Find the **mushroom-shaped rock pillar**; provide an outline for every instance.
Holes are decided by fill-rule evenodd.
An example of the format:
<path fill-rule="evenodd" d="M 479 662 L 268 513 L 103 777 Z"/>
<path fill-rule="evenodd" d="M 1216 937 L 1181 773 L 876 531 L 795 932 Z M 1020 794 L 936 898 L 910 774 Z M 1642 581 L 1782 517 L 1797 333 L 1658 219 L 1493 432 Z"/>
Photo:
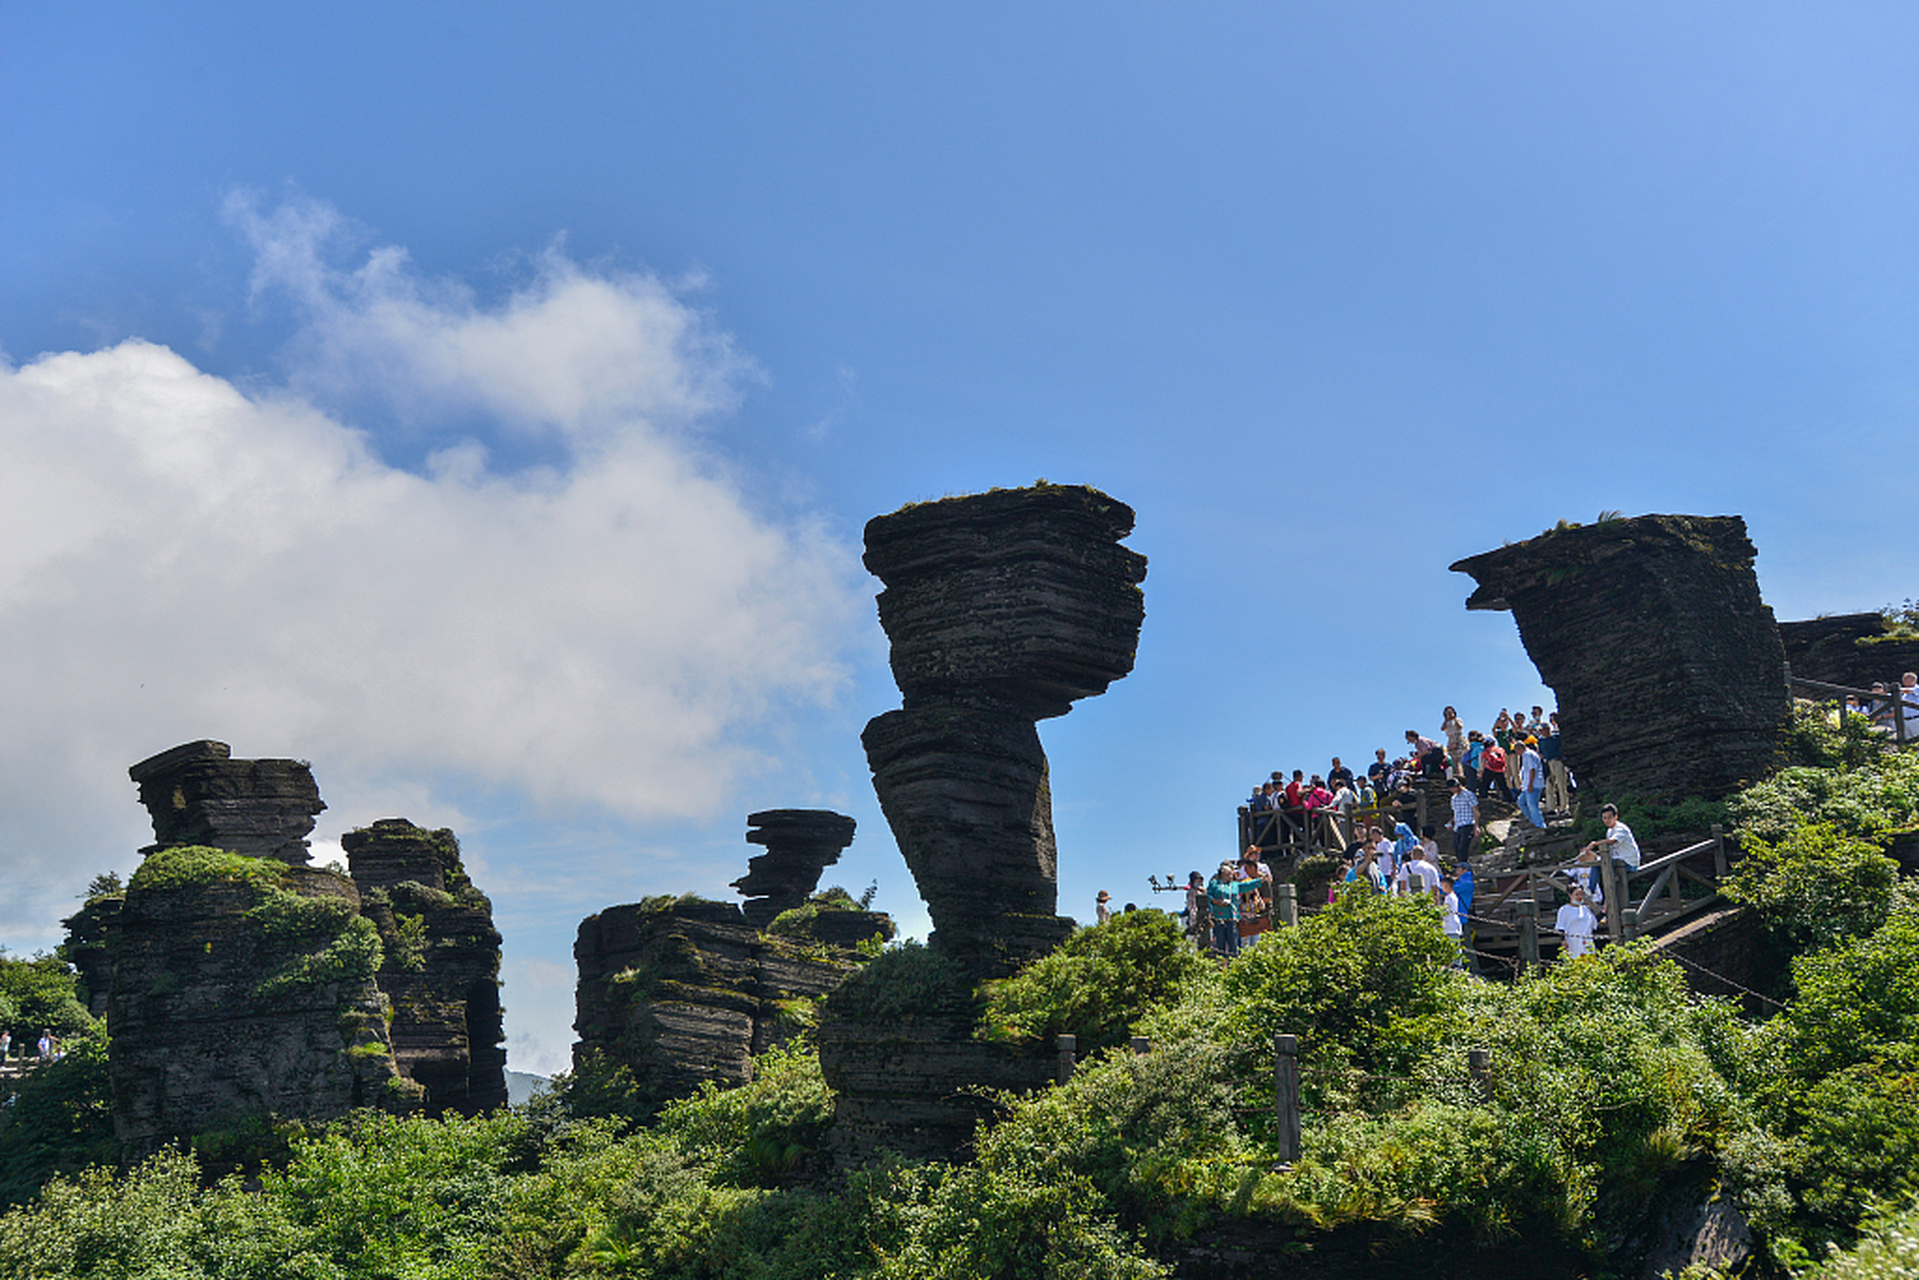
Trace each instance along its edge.
<path fill-rule="evenodd" d="M 913 505 L 867 523 L 865 564 L 886 586 L 877 600 L 904 706 L 871 721 L 862 735 L 881 805 L 935 925 L 930 943 L 980 977 L 1004 974 L 1053 948 L 1072 925 L 1056 916 L 1056 860 L 1046 762 L 1035 727 L 1038 720 L 1065 714 L 1075 700 L 1098 694 L 1131 671 L 1143 614 L 1144 557 L 1119 544 L 1135 523 L 1133 509 L 1090 487 L 1039 485 Z"/>

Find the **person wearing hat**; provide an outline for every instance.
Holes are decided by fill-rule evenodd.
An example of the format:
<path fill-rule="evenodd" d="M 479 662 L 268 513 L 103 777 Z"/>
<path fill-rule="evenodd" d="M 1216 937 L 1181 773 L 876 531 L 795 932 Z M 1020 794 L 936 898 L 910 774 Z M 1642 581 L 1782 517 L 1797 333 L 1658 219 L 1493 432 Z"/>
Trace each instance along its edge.
<path fill-rule="evenodd" d="M 1097 924 L 1104 925 L 1110 920 L 1110 910 L 1108 904 L 1110 900 L 1110 894 L 1103 889 L 1098 892 L 1096 900 L 1096 910 Z"/>
<path fill-rule="evenodd" d="M 1518 780 L 1518 804 L 1522 814 L 1535 828 L 1544 829 L 1545 823 L 1540 802 L 1544 787 L 1544 766 L 1540 756 L 1536 737 L 1529 735 L 1524 738 L 1524 748 L 1521 758 Z"/>

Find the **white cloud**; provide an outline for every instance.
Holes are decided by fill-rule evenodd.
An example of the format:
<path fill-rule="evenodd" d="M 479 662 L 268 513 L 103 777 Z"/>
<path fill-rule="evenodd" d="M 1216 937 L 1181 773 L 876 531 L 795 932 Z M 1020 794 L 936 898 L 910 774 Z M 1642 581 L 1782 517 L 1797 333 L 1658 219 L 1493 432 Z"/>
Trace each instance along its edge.
<path fill-rule="evenodd" d="M 263 214 L 252 196 L 240 193 L 229 200 L 226 213 L 257 251 L 253 288 L 256 297 L 283 290 L 305 320 L 297 354 L 296 385 L 319 394 L 369 392 L 389 401 L 405 416 L 430 420 L 465 413 L 481 413 L 510 431 L 556 435 L 577 447 L 623 435 L 637 419 L 656 429 L 687 426 L 735 403 L 737 382 L 753 368 L 732 344 L 653 275 L 588 272 L 567 258 L 560 240 L 532 261 L 532 275 L 499 306 L 486 308 L 459 282 L 425 280 L 412 273 L 403 248 L 376 247 L 356 270 L 334 268 L 326 251 L 348 237 L 343 218 L 323 203 L 297 199 Z"/>
<path fill-rule="evenodd" d="M 324 795 L 405 798 L 423 823 L 457 816 L 451 791 L 495 789 L 545 805 L 589 805 L 624 821 L 707 817 L 759 757 L 755 728 L 782 711 L 830 702 L 846 681 L 842 650 L 864 616 L 853 552 L 804 522 L 780 524 L 751 512 L 737 483 L 690 449 L 678 427 L 726 403 L 742 362 L 655 280 L 590 273 L 549 252 L 531 285 L 489 310 L 456 289 L 410 281 L 395 251 L 344 277 L 318 266 L 310 251 L 332 215 L 318 205 L 252 217 L 262 279 L 305 290 L 312 380 L 333 378 L 365 358 L 381 393 L 422 406 L 451 404 L 561 434 L 574 448 L 564 468 L 497 475 L 478 444 L 449 444 L 420 476 L 386 464 L 362 434 L 294 392 L 246 393 L 165 348 L 137 341 L 0 368 L 0 682 L 10 703 L 0 754 L 0 856 L 9 884 L 0 940 L 46 928 L 68 894 L 149 839 L 124 768 L 184 739 L 221 737 L 240 755 L 312 758 Z"/>

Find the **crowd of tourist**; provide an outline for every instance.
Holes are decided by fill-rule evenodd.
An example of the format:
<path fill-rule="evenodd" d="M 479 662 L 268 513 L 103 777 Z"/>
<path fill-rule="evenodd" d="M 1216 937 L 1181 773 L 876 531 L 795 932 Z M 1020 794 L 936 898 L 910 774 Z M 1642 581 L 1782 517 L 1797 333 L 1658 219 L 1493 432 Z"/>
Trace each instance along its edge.
<path fill-rule="evenodd" d="M 1895 693 L 1884 682 L 1875 682 L 1871 687 L 1872 698 L 1862 701 L 1852 694 L 1846 697 L 1844 707 L 1847 712 L 1866 716 L 1875 730 L 1891 736 L 1898 730 L 1903 719 L 1904 737 L 1908 742 L 1919 735 L 1919 673 L 1907 672 L 1901 676 L 1899 690 Z"/>
<path fill-rule="evenodd" d="M 1356 816 L 1388 808 L 1420 779 L 1453 779 L 1480 802 L 1492 796 L 1516 806 L 1526 821 L 1543 829 L 1549 813 L 1569 812 L 1575 781 L 1562 758 L 1557 716 L 1536 705 L 1527 713 L 1502 709 L 1488 731 L 1466 729 L 1454 706 L 1444 708 L 1437 739 L 1407 728 L 1404 753 L 1389 759 L 1386 748 L 1377 748 L 1362 777 L 1335 755 L 1324 775 L 1294 768 L 1289 778 L 1280 770 L 1255 787 L 1246 806 L 1252 815 L 1252 843 L 1264 846 L 1279 823 L 1313 834 L 1315 842 L 1342 852 L 1358 841 Z"/>

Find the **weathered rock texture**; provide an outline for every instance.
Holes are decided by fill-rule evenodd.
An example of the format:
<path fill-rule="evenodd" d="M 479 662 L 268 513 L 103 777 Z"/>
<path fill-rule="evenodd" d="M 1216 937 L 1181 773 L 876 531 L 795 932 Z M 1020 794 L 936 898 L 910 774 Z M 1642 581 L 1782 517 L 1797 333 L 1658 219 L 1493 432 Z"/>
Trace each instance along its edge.
<path fill-rule="evenodd" d="M 1561 530 L 1460 561 L 1451 566 L 1479 582 L 1468 609 L 1510 609 L 1540 677 L 1557 695 L 1564 754 L 1588 797 L 1721 796 L 1766 773 L 1775 763 L 1790 710 L 1779 629 L 1760 596 L 1752 565 L 1756 553 L 1740 517 L 1650 515 Z"/>
<path fill-rule="evenodd" d="M 819 1030 L 822 1070 L 835 1095 L 835 1139 L 842 1160 L 857 1165 L 886 1148 L 920 1158 L 962 1155 L 980 1114 L 975 1088 L 1031 1088 L 1050 1078 L 1051 1061 L 973 1039 L 976 982 L 1010 974 L 1060 943 L 1073 924 L 1057 915 L 1057 866 L 1047 765 L 1035 725 L 1130 673 L 1143 616 L 1144 557 L 1120 545 L 1135 521 L 1132 509 L 1091 488 L 1041 485 L 913 506 L 868 522 L 865 565 L 886 584 L 877 601 L 904 707 L 871 720 L 863 737 L 878 799 L 932 917 L 931 948 L 956 965 L 956 987 L 880 1017 L 828 1008 Z"/>
<path fill-rule="evenodd" d="M 155 851 L 133 876 L 116 926 L 114 972 L 108 1014 L 111 1042 L 109 1070 L 117 1135 L 135 1156 L 179 1137 L 216 1131 L 271 1114 L 294 1120 L 330 1120 L 357 1106 L 408 1107 L 419 1092 L 398 1075 L 385 1035 L 386 1001 L 373 981 L 378 952 L 372 925 L 359 916 L 359 896 L 350 879 L 330 871 L 232 855 L 214 849 L 182 848 Z"/>
<path fill-rule="evenodd" d="M 1919 670 L 1919 639 L 1889 635 L 1886 617 L 1875 611 L 1778 624 L 1786 659 L 1793 677 L 1868 690 L 1876 682 L 1897 689 L 1900 676 L 1907 671 Z"/>
<path fill-rule="evenodd" d="M 112 941 L 125 900 L 124 892 L 117 891 L 90 896 L 80 911 L 62 921 L 67 933 L 63 954 L 79 973 L 85 1002 L 90 1015 L 99 1018 L 106 1016 L 112 984 L 113 962 Z"/>
<path fill-rule="evenodd" d="M 252 857 L 272 857 L 296 866 L 309 862 L 307 835 L 312 834 L 315 816 L 326 809 L 307 764 L 290 759 L 234 760 L 226 743 L 206 740 L 179 745 L 132 766 L 129 772 L 152 819 L 156 843 L 147 849 L 192 845 L 221 848 Z"/>
<path fill-rule="evenodd" d="M 1001 976 L 1055 946 L 1072 925 L 1056 917 L 1056 862 L 1046 764 L 1035 721 L 1067 712 L 1075 699 L 1096 695 L 1131 671 L 1142 617 L 1145 558 L 1118 544 L 1133 528 L 1133 510 L 1091 488 L 1043 485 L 916 505 L 868 522 L 865 565 L 886 584 L 877 601 L 904 707 L 874 719 L 863 736 L 880 803 L 932 915 L 933 945 L 980 976 Z"/>
<path fill-rule="evenodd" d="M 751 1056 L 785 1041 L 802 1027 L 807 1013 L 795 1004 L 830 992 L 856 967 L 854 945 L 876 935 L 891 938 L 894 925 L 884 914 L 853 910 L 825 910 L 794 924 L 791 934 L 777 937 L 754 930 L 736 904 L 659 897 L 605 910 L 581 922 L 574 950 L 579 973 L 573 1055 L 576 1069 L 598 1061 L 629 1069 L 646 1108 L 693 1093 L 706 1080 L 733 1086 L 751 1079 Z"/>
<path fill-rule="evenodd" d="M 340 838 L 365 914 L 379 930 L 384 957 L 376 981 L 393 1006 L 389 1040 L 401 1073 L 424 1087 L 427 1111 L 436 1115 L 449 1110 L 472 1116 L 506 1104 L 504 1032 L 498 982 L 501 937 L 493 924 L 490 901 L 471 882 L 462 866 L 458 842 L 450 830 L 425 830 L 403 819 L 384 819 Z"/>
<path fill-rule="evenodd" d="M 747 841 L 764 846 L 767 852 L 750 858 L 748 873 L 732 885 L 748 898 L 741 908 L 749 925 L 762 930 L 784 911 L 800 906 L 815 889 L 825 867 L 835 863 L 854 837 L 855 819 L 826 810 L 771 810 L 749 815 Z"/>

